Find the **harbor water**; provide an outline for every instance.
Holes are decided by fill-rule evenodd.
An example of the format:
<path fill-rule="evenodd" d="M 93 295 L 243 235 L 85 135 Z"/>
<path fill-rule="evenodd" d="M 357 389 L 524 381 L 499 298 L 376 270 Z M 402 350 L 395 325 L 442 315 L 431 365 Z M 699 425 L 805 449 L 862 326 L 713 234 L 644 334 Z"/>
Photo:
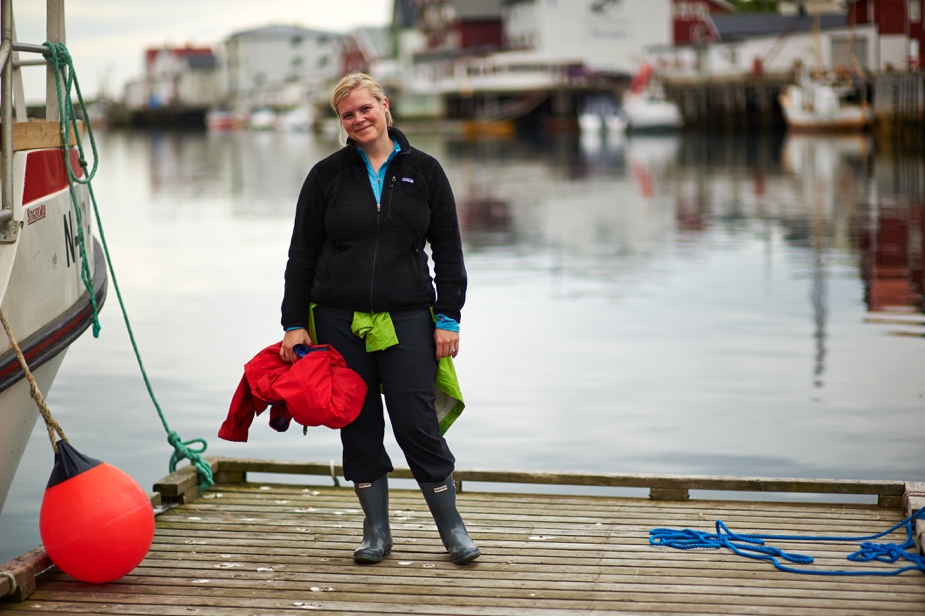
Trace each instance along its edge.
<path fill-rule="evenodd" d="M 467 409 L 446 436 L 461 468 L 925 481 L 925 299 L 925 157 L 878 148 L 872 137 L 546 136 L 467 141 L 455 137 L 409 134 L 412 144 L 440 158 L 455 190 L 470 281 L 457 366 Z M 220 442 L 216 435 L 247 360 L 280 337 L 279 308 L 296 196 L 310 166 L 339 146 L 328 136 L 274 133 L 112 133 L 98 134 L 100 165 L 94 187 L 112 260 L 142 357 L 169 425 L 184 439 L 207 438 L 208 454 L 273 459 L 340 462 L 339 434 L 323 428 L 275 433 L 263 415 L 256 420 L 247 443 Z M 88 332 L 71 346 L 47 401 L 75 448 L 130 473 L 146 489 L 167 473 L 171 447 L 140 375 L 112 286 L 97 340 Z M 54 457 L 41 420 L 35 429 L 0 520 L 0 563 L 40 544 L 37 512 Z M 394 464 L 406 464 L 390 436 Z"/>

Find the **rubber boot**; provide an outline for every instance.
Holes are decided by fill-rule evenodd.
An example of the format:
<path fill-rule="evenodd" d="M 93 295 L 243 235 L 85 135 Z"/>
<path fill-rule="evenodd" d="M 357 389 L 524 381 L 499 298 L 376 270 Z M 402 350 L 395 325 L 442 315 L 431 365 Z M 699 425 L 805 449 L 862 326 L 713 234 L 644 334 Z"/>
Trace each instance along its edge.
<path fill-rule="evenodd" d="M 451 474 L 444 481 L 436 483 L 423 483 L 419 484 L 427 504 L 433 516 L 443 543 L 450 555 L 451 560 L 456 564 L 463 564 L 480 557 L 480 550 L 470 538 L 456 507 L 455 483 Z"/>
<path fill-rule="evenodd" d="M 368 563 L 372 564 L 381 562 L 384 556 L 390 554 L 393 545 L 390 531 L 388 514 L 388 485 L 387 474 L 372 482 L 355 482 L 355 491 L 365 515 L 363 526 L 363 540 L 361 544 L 354 552 L 354 561 L 358 563 Z"/>

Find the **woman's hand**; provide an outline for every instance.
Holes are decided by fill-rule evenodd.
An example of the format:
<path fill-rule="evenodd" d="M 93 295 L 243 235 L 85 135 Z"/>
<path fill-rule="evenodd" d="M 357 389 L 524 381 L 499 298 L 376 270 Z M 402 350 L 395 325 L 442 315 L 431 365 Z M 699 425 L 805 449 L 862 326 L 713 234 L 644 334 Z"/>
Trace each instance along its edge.
<path fill-rule="evenodd" d="M 445 357 L 456 357 L 459 351 L 459 332 L 449 331 L 437 328 L 434 334 L 436 345 L 436 358 L 439 360 Z"/>
<path fill-rule="evenodd" d="M 293 364 L 298 358 L 292 348 L 299 344 L 303 344 L 310 345 L 312 342 L 307 330 L 303 328 L 291 330 L 285 332 L 280 351 L 280 356 L 282 360 Z"/>

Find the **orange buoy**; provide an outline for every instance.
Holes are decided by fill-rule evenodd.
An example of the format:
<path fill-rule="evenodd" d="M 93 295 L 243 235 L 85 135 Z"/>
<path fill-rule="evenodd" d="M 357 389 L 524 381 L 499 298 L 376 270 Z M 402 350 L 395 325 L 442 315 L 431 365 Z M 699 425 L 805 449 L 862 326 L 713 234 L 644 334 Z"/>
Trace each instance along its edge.
<path fill-rule="evenodd" d="M 127 474 L 114 466 L 82 455 L 66 441 L 58 440 L 55 462 L 44 496 L 40 513 L 40 533 L 46 552 L 54 564 L 67 574 L 81 581 L 93 583 L 103 583 L 116 580 L 130 572 L 143 560 L 151 546 L 154 534 L 154 515 L 148 496 L 138 483 Z"/>

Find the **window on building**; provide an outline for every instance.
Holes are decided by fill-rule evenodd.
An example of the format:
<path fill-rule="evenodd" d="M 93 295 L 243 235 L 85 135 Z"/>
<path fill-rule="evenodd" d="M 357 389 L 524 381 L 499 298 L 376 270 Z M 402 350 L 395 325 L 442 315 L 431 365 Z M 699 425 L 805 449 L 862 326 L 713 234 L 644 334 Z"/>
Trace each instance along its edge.
<path fill-rule="evenodd" d="M 921 21 L 921 10 L 922 0 L 909 0 L 908 5 L 908 14 L 910 22 L 917 22 Z"/>
<path fill-rule="evenodd" d="M 296 47 L 300 45 L 303 41 L 303 40 L 302 36 L 298 35 L 291 37 L 290 42 L 291 46 Z"/>
<path fill-rule="evenodd" d="M 292 67 L 297 67 L 302 65 L 303 63 L 303 58 L 299 56 L 297 56 L 292 58 L 290 63 Z"/>
<path fill-rule="evenodd" d="M 325 55 L 318 58 L 317 65 L 320 68 L 326 67 L 329 61 L 329 57 Z"/>

